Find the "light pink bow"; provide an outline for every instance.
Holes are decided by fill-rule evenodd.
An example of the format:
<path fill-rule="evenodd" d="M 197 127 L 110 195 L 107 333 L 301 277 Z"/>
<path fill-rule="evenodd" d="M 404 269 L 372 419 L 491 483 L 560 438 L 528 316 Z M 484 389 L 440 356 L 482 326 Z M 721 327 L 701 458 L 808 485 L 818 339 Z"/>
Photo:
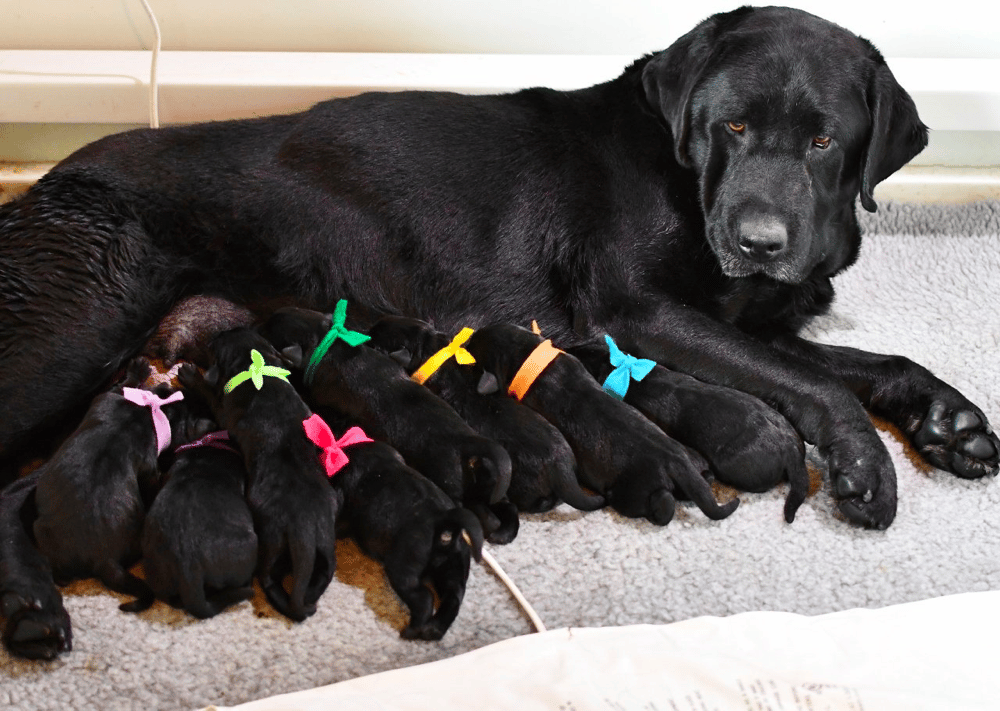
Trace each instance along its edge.
<path fill-rule="evenodd" d="M 182 391 L 176 391 L 166 398 L 162 398 L 152 391 L 135 388 L 125 387 L 122 392 L 125 399 L 137 405 L 150 408 L 157 441 L 157 454 L 161 453 L 169 446 L 171 439 L 171 431 L 169 421 L 166 414 L 162 412 L 161 406 L 180 401 L 184 398 Z"/>
<path fill-rule="evenodd" d="M 355 444 L 373 441 L 363 431 L 360 427 L 352 427 L 339 439 L 335 438 L 331 430 L 324 420 L 318 414 L 314 414 L 302 422 L 308 438 L 315 444 L 323 450 L 321 460 L 324 466 L 328 477 L 332 477 L 350 461 L 342 448 Z"/>

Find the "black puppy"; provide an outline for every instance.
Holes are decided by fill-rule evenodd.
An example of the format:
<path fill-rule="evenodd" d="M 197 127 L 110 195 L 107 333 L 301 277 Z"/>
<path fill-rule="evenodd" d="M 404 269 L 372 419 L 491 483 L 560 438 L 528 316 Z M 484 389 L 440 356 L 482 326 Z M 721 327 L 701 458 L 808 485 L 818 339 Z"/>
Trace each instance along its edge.
<path fill-rule="evenodd" d="M 407 639 L 437 640 L 441 638 L 457 616 L 464 594 L 470 566 L 470 557 L 480 560 L 484 536 L 479 520 L 472 512 L 455 504 L 439 487 L 405 463 L 401 455 L 388 444 L 365 439 L 344 448 L 343 462 L 331 476 L 330 481 L 343 495 L 344 505 L 338 528 L 354 539 L 365 553 L 382 563 L 388 582 L 410 611 L 410 621 L 400 634 Z M 335 412 L 324 408 L 318 414 L 339 430 L 348 430 L 349 420 Z"/>
<path fill-rule="evenodd" d="M 520 510 L 532 512 L 546 511 L 561 500 L 580 510 L 593 511 L 605 504 L 603 496 L 584 493 L 576 477 L 576 460 L 571 448 L 557 428 L 534 411 L 513 399 L 500 394 L 482 395 L 476 391 L 482 371 L 478 366 L 460 364 L 453 356 L 441 360 L 440 365 L 430 359 L 448 347 L 451 340 L 426 322 L 416 319 L 389 316 L 381 319 L 369 328 L 372 345 L 396 359 L 413 378 L 417 372 L 422 383 L 447 402 L 477 431 L 501 444 L 511 456 L 512 472 L 507 496 Z M 424 377 L 422 372 L 428 363 L 436 367 Z"/>
<path fill-rule="evenodd" d="M 528 330 L 514 325 L 494 325 L 481 328 L 467 341 L 467 348 L 484 370 L 480 388 L 482 392 L 506 391 L 541 414 L 560 430 L 575 451 L 581 483 L 605 495 L 609 504 L 623 515 L 644 518 L 663 526 L 673 519 L 676 489 L 691 498 L 710 519 L 723 519 L 738 507 L 738 498 L 719 506 L 703 474 L 707 468 L 700 456 L 669 437 L 632 407 L 608 395 L 577 359 L 552 347 L 551 342 Z"/>
<path fill-rule="evenodd" d="M 619 350 L 610 337 L 606 337 L 606 342 L 583 345 L 565 349 L 582 363 L 607 392 L 636 408 L 673 438 L 693 449 L 706 458 L 719 481 L 746 491 L 759 492 L 772 488 L 784 477 L 788 479 L 790 486 L 784 510 L 785 520 L 790 523 L 808 493 L 809 479 L 804 460 L 804 444 L 787 420 L 759 399 L 731 389 L 707 384 L 650 362 L 636 364 L 642 371 L 638 379 L 633 377 L 630 370 L 635 359 Z"/>
<path fill-rule="evenodd" d="M 208 346 L 213 365 L 202 375 L 194 365 L 183 365 L 177 376 L 185 391 L 192 390 L 209 403 L 219 426 L 228 431 L 244 454 L 248 478 L 246 496 L 255 524 L 259 552 L 257 573 L 268 601 L 281 613 L 298 622 L 315 613 L 316 603 L 331 581 L 335 570 L 335 527 L 339 501 L 326 480 L 317 448 L 306 434 L 303 423 L 313 414 L 286 378 L 285 362 L 268 342 L 254 330 L 242 327 L 219 333 Z M 290 592 L 282 586 L 283 577 L 290 572 L 292 577 Z"/>
<path fill-rule="evenodd" d="M 55 584 L 49 562 L 37 549 L 29 532 L 36 515 L 34 508 L 34 493 L 40 472 L 35 471 L 11 483 L 0 492 L 0 614 L 5 620 L 2 636 L 3 645 L 13 654 L 24 658 L 52 660 L 61 652 L 72 650 L 72 632 L 70 618 L 63 605 L 62 597 Z"/>
<path fill-rule="evenodd" d="M 334 319 L 331 315 L 302 309 L 291 308 L 277 310 L 261 327 L 261 331 L 291 362 L 304 369 L 305 387 L 311 402 L 341 412 L 375 438 L 390 443 L 408 463 L 430 479 L 450 497 L 480 515 L 488 536 L 502 524 L 488 513 L 488 507 L 504 497 L 510 481 L 511 465 L 509 454 L 497 443 L 477 433 L 446 403 L 424 387 L 412 381 L 395 360 L 363 343 L 351 345 L 341 337 L 331 338 L 344 324 L 343 312 Z"/>
<path fill-rule="evenodd" d="M 125 382 L 95 399 L 80 425 L 40 469 L 35 494 L 37 517 L 32 526 L 39 551 L 50 561 L 57 582 L 95 576 L 110 589 L 137 599 L 121 605 L 123 611 L 148 605 L 154 595 L 147 585 L 126 569 L 140 558 L 142 526 L 147 508 L 151 504 L 160 483 L 158 456 L 173 441 L 186 442 L 199 430 L 180 394 L 161 387 L 157 392 L 137 389 L 149 372 L 149 363 L 139 358 L 130 367 Z"/>
<path fill-rule="evenodd" d="M 446 332 L 498 322 L 525 323 L 537 318 L 549 336 L 568 346 L 610 334 L 625 350 L 714 384 L 740 389 L 772 405 L 825 456 L 840 511 L 860 525 L 884 529 L 895 519 L 897 496 L 894 466 L 864 407 L 898 426 L 927 461 L 965 478 L 983 477 L 1000 469 L 1000 441 L 980 407 L 909 359 L 807 342 L 796 333 L 833 303 L 833 280 L 862 253 L 855 201 L 874 212 L 874 188 L 926 147 L 927 132 L 911 99 L 872 44 L 834 24 L 794 8 L 744 7 L 708 18 L 662 51 L 640 58 L 615 78 L 574 92 L 537 88 L 491 96 L 430 92 L 375 92 L 327 101 L 299 114 L 120 133 L 81 148 L 0 213 L 0 459 L 96 390 L 141 344 L 174 302 L 195 289 L 224 296 L 255 310 L 265 299 L 324 309 L 347 292 L 359 306 L 425 319 Z"/>
<path fill-rule="evenodd" d="M 247 473 L 242 453 L 229 444 L 227 432 L 214 432 L 175 449 L 176 458 L 166 475 L 166 481 L 146 515 L 142 538 L 142 552 L 145 581 L 158 597 L 202 619 L 214 616 L 230 605 L 252 597 L 252 581 L 257 562 L 258 546 L 251 513 L 245 499 Z"/>

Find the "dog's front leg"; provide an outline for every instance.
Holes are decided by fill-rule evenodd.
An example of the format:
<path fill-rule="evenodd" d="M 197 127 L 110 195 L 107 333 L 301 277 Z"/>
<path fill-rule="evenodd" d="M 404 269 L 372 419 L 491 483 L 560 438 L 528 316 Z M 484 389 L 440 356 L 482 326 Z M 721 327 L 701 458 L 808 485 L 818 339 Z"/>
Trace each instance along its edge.
<path fill-rule="evenodd" d="M 883 530 L 894 520 L 897 502 L 896 477 L 891 458 L 857 397 L 837 378 L 826 371 L 786 355 L 727 324 L 719 322 L 697 310 L 676 304 L 663 304 L 618 315 L 603 327 L 630 353 L 653 360 L 707 382 L 734 388 L 755 396 L 772 405 L 790 421 L 805 441 L 815 444 L 827 458 L 834 496 L 840 500 L 839 509 L 854 523 Z"/>
<path fill-rule="evenodd" d="M 987 475 L 996 475 L 1000 466 L 1000 441 L 982 410 L 951 386 L 939 379 L 925 368 L 902 356 L 882 355 L 851 348 L 818 344 L 796 337 L 782 337 L 771 343 L 776 349 L 814 367 L 821 368 L 846 384 L 869 410 L 897 426 L 907 435 L 922 457 L 934 466 L 964 478 L 977 478 Z"/>

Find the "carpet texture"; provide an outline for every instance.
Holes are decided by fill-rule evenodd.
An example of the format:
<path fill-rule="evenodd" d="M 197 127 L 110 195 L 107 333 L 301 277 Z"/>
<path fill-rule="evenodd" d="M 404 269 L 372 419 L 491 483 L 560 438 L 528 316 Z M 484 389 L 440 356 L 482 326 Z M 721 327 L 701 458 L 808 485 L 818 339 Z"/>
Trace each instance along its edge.
<path fill-rule="evenodd" d="M 667 528 L 627 519 L 607 510 L 585 514 L 562 506 L 547 514 L 524 516 L 517 540 L 490 549 L 550 629 L 669 622 L 704 615 L 723 615 L 756 610 L 778 610 L 812 615 L 858 607 L 874 608 L 949 594 L 1000 588 L 1000 485 L 995 481 L 964 481 L 923 465 L 895 433 L 880 427 L 897 469 L 900 502 L 896 522 L 885 532 L 858 531 L 836 513 L 821 462 L 812 451 L 814 488 L 791 526 L 781 518 L 786 485 L 764 494 L 741 494 L 742 505 L 729 519 L 712 523 L 690 505 L 680 505 L 675 519 Z M 277 617 L 258 598 L 201 623 L 160 603 L 139 616 L 118 611 L 119 597 L 86 580 L 65 590 L 74 629 L 74 650 L 51 663 L 25 662 L 0 652 L 0 708 L 22 711 L 33 709 L 195 709 L 211 704 L 228 705 L 448 657 L 533 630 L 500 581 L 484 567 L 473 568 L 462 610 L 443 642 L 406 642 L 397 637 L 406 613 L 384 582 L 380 568 L 341 541 L 337 578 L 320 602 L 317 614 L 299 625 Z M 830 314 L 814 323 L 805 335 L 815 340 L 910 356 L 962 391 L 1000 426 L 1000 202 L 923 206 L 884 202 L 876 215 L 861 214 L 866 237 L 859 263 L 838 279 L 837 299 Z"/>

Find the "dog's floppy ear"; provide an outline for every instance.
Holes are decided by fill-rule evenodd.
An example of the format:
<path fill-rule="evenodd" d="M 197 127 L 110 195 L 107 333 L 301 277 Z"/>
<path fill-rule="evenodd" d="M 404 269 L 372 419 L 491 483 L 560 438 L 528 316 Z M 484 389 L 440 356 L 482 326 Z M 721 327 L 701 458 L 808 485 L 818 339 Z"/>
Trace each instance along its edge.
<path fill-rule="evenodd" d="M 283 360 L 294 368 L 301 368 L 304 358 L 303 350 L 301 344 L 292 344 L 281 349 L 280 354 Z"/>
<path fill-rule="evenodd" d="M 411 352 L 405 348 L 401 348 L 393 351 L 388 354 L 391 358 L 401 365 L 404 369 L 409 368 L 412 358 Z"/>
<path fill-rule="evenodd" d="M 217 386 L 219 381 L 219 369 L 218 365 L 212 365 L 209 369 L 204 372 L 203 379 L 209 385 L 213 387 Z"/>
<path fill-rule="evenodd" d="M 928 129 L 919 118 L 912 98 L 899 84 L 882 58 L 877 56 L 875 71 L 868 86 L 868 102 L 871 118 L 871 132 L 862 159 L 860 196 L 862 205 L 868 212 L 875 212 L 878 208 L 872 196 L 875 186 L 904 165 L 926 147 L 928 140 Z"/>
<path fill-rule="evenodd" d="M 484 370 L 477 384 L 477 393 L 481 395 L 486 395 L 493 394 L 499 391 L 499 381 L 496 375 Z"/>
<path fill-rule="evenodd" d="M 700 79 L 711 54 L 722 25 L 727 26 L 749 12 L 751 8 L 740 8 L 739 10 L 710 17 L 673 43 L 670 47 L 649 59 L 642 71 L 642 83 L 648 107 L 669 126 L 673 137 L 675 157 L 680 165 L 686 168 L 693 167 L 687 149 L 690 128 L 691 96 Z"/>

